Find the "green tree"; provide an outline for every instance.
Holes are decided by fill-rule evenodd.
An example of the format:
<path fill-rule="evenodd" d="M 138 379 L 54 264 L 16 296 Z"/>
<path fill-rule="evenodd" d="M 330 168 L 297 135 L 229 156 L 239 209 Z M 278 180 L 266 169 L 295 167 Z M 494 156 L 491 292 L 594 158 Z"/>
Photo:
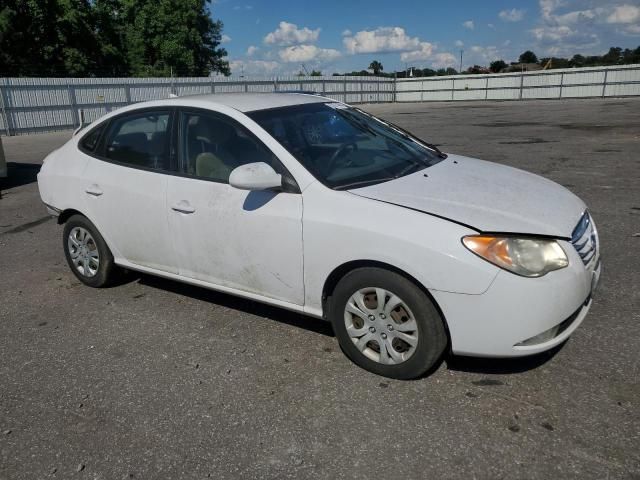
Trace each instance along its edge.
<path fill-rule="evenodd" d="M 575 54 L 569 62 L 571 67 L 580 67 L 584 66 L 586 60 L 584 56 L 579 54 Z"/>
<path fill-rule="evenodd" d="M 91 21 L 91 5 L 88 0 L 4 0 L 0 9 L 0 75 L 13 76 L 29 75 L 52 76 L 84 76 L 90 73 L 95 64 L 95 56 L 96 40 Z"/>
<path fill-rule="evenodd" d="M 623 56 L 622 61 L 625 64 L 629 64 L 640 63 L 640 46 L 633 50 L 627 48 L 623 51 L 622 56 Z"/>
<path fill-rule="evenodd" d="M 534 52 L 527 50 L 519 56 L 519 63 L 538 63 L 538 59 Z"/>
<path fill-rule="evenodd" d="M 219 21 L 213 22 L 207 9 L 210 0 L 122 0 L 124 20 L 126 24 L 124 38 L 127 49 L 127 54 L 132 76 L 167 76 L 171 73 L 183 76 L 188 75 L 208 75 L 212 72 L 218 72 L 230 75 L 229 63 L 224 58 L 227 54 L 226 50 L 220 47 L 223 24 Z"/>
<path fill-rule="evenodd" d="M 322 76 L 322 72 L 318 70 L 312 70 L 312 71 L 309 75 L 313 77 Z"/>
<path fill-rule="evenodd" d="M 379 61 L 375 60 L 370 63 L 369 67 L 369 70 L 372 70 L 374 75 L 379 75 L 383 70 L 383 66 Z"/>
<path fill-rule="evenodd" d="M 508 66 L 503 60 L 497 60 L 490 63 L 490 67 L 489 68 L 492 73 L 498 73 L 500 72 Z"/>
<path fill-rule="evenodd" d="M 126 24 L 122 21 L 123 15 L 123 6 L 121 0 L 93 0 L 93 16 L 94 26 L 98 40 L 98 50 L 96 70 L 97 74 L 103 76 L 127 76 L 130 72 L 128 61 L 126 44 L 124 39 Z"/>
<path fill-rule="evenodd" d="M 544 67 L 548 64 L 551 66 L 547 67 L 551 69 L 565 68 L 569 68 L 571 65 L 571 61 L 565 58 L 559 57 L 544 57 L 539 59 L 539 64 Z"/>
<path fill-rule="evenodd" d="M 465 73 L 472 74 L 479 74 L 488 73 L 489 71 L 488 69 L 482 66 L 478 65 L 473 65 L 467 69 Z"/>
<path fill-rule="evenodd" d="M 606 54 L 602 56 L 602 63 L 606 65 L 614 65 L 622 63 L 622 49 L 618 47 L 611 47 Z"/>

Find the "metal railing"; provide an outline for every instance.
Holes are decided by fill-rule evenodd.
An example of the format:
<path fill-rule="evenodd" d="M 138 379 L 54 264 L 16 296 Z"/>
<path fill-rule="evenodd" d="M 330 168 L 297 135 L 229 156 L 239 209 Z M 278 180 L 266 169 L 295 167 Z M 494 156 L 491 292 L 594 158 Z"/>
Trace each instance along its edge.
<path fill-rule="evenodd" d="M 640 65 L 567 69 L 545 71 L 397 79 L 368 76 L 362 77 L 288 77 L 250 79 L 217 77 L 175 78 L 0 78 L 0 135 L 11 135 L 71 129 L 78 127 L 82 119 L 88 123 L 110 111 L 132 103 L 156 99 L 167 98 L 170 94 L 183 95 L 210 93 L 247 92 L 310 91 L 347 103 L 404 102 L 474 100 L 509 100 L 598 97 L 640 96 Z"/>

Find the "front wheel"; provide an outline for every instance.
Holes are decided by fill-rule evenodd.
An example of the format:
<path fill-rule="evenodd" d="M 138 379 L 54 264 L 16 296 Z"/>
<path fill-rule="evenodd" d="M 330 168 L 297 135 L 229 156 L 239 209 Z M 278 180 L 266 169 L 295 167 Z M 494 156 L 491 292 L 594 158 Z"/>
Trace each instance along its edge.
<path fill-rule="evenodd" d="M 378 268 L 360 268 L 350 272 L 339 281 L 329 301 L 329 314 L 335 333 L 344 352 L 354 363 L 376 374 L 397 379 L 409 379 L 421 376 L 437 363 L 446 347 L 447 339 L 443 321 L 430 298 L 410 280 L 397 273 Z"/>

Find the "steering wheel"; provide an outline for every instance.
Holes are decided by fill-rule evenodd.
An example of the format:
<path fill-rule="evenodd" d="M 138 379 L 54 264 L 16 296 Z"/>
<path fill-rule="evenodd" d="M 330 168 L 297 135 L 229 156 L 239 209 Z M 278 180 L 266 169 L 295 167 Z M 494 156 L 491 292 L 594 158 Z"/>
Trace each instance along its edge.
<path fill-rule="evenodd" d="M 354 142 L 350 142 L 342 145 L 336 150 L 329 160 L 327 164 L 327 172 L 331 172 L 334 168 L 337 161 L 340 158 L 349 150 L 352 152 L 358 151 L 358 145 Z"/>

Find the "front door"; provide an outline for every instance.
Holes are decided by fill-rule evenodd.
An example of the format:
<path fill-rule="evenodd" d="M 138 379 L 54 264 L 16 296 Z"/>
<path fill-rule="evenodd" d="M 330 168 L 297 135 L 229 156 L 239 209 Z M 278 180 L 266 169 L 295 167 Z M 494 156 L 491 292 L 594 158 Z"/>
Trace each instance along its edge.
<path fill-rule="evenodd" d="M 302 198 L 300 194 L 268 191 L 246 191 L 233 188 L 228 183 L 229 174 L 236 166 L 264 160 L 281 173 L 283 168 L 272 152 L 245 128 L 230 118 L 219 114 L 196 111 L 185 111 L 179 115 L 180 140 L 178 147 L 182 176 L 171 176 L 168 184 L 169 222 L 180 267 L 180 274 L 195 279 L 299 305 L 304 302 L 302 238 Z"/>

